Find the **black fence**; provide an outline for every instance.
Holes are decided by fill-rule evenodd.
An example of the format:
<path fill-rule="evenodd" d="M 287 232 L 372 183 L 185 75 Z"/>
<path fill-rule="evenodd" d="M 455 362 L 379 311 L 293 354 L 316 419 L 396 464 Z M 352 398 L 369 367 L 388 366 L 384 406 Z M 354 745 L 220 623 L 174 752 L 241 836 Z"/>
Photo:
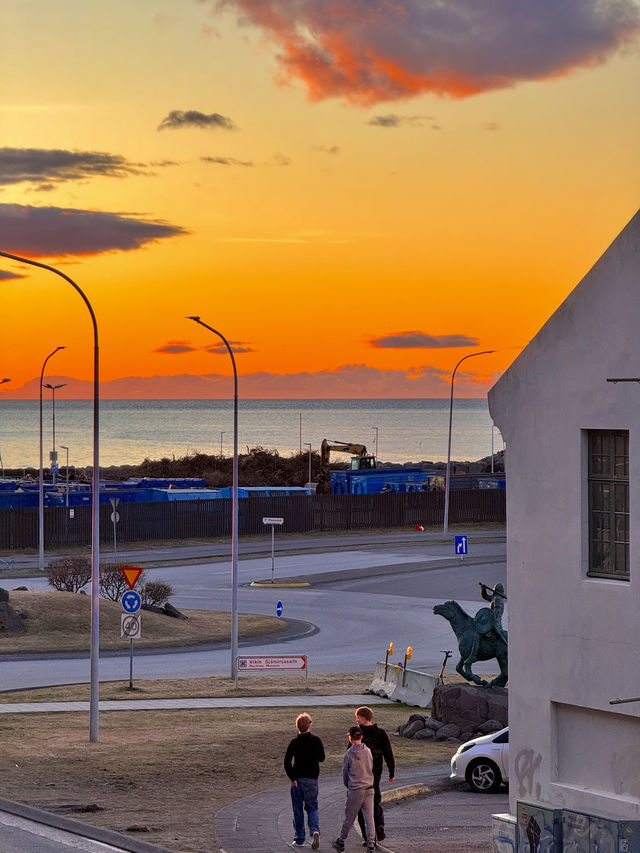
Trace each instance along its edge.
<path fill-rule="evenodd" d="M 367 495 L 322 495 L 239 499 L 239 534 L 259 534 L 267 531 L 262 517 L 284 517 L 283 532 L 298 533 L 313 531 L 385 528 L 442 524 L 444 509 L 444 492 L 410 492 Z M 119 504 L 116 532 L 118 544 L 148 540 L 179 540 L 231 536 L 232 499 L 203 500 Z M 505 490 L 455 490 L 450 493 L 449 524 L 466 524 L 504 522 L 506 518 Z M 48 549 L 69 545 L 89 545 L 91 540 L 91 506 L 80 506 L 72 510 L 62 507 L 44 508 L 44 538 Z M 38 543 L 38 508 L 0 510 L 0 550 L 34 548 Z M 112 508 L 103 504 L 100 508 L 101 542 L 113 542 Z"/>

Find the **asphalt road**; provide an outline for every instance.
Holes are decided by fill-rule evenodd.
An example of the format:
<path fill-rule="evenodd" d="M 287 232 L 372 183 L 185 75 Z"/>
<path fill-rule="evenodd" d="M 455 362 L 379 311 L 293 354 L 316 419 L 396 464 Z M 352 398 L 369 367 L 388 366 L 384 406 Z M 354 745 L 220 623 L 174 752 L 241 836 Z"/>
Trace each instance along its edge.
<path fill-rule="evenodd" d="M 433 605 L 455 597 L 471 614 L 485 604 L 480 598 L 478 583 L 506 583 L 505 542 L 473 542 L 467 559 L 453 557 L 453 544 L 426 540 L 418 545 L 390 539 L 369 548 L 360 536 L 360 547 L 315 553 L 275 553 L 274 581 L 290 578 L 309 580 L 312 586 L 302 588 L 250 587 L 251 581 L 271 579 L 271 557 L 243 559 L 238 564 L 238 611 L 275 616 L 278 600 L 283 604 L 283 618 L 308 623 L 309 632 L 299 638 L 280 642 L 272 640 L 240 646 L 244 654 L 307 654 L 310 671 L 340 672 L 373 670 L 377 660 L 382 659 L 389 642 L 393 641 L 399 656 L 409 644 L 414 648 L 412 668 L 439 671 L 445 649 L 455 649 L 455 638 L 446 620 L 432 613 Z M 144 570 L 148 579 L 165 579 L 177 589 L 172 601 L 179 608 L 231 610 L 230 564 L 222 560 Z M 217 648 L 134 655 L 134 678 L 180 678 L 230 674 L 230 647 L 226 644 Z M 45 659 L 0 659 L 0 690 L 89 681 L 88 653 L 81 657 L 68 656 Z M 100 680 L 128 680 L 128 655 L 100 658 Z M 30 589 L 48 588 L 44 577 L 23 580 Z M 498 672 L 491 661 L 482 665 L 485 672 Z"/>

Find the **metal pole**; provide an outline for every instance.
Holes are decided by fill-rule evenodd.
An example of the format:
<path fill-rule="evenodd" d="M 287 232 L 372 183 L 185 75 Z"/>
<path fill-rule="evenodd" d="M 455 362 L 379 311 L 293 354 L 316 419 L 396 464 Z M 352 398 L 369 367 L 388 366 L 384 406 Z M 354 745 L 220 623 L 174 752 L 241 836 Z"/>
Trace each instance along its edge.
<path fill-rule="evenodd" d="M 223 453 L 223 437 L 225 433 L 225 431 L 221 431 L 220 434 L 220 457 L 222 457 Z"/>
<path fill-rule="evenodd" d="M 493 475 L 494 471 L 494 425 L 492 422 L 491 431 L 491 472 Z"/>
<path fill-rule="evenodd" d="M 451 382 L 449 416 L 448 439 L 448 447 L 446 471 L 445 482 L 445 499 L 443 529 L 443 536 L 447 537 L 448 533 L 449 499 L 450 493 L 450 466 L 451 452 L 452 430 L 452 419 L 455 375 L 460 364 L 467 359 L 485 354 L 490 354 L 496 351 L 485 351 L 477 353 L 472 353 L 459 360 L 452 373 Z"/>
<path fill-rule="evenodd" d="M 90 693 L 90 740 L 97 743 L 99 736 L 99 557 L 99 354 L 97 321 L 92 306 L 81 288 L 67 275 L 54 267 L 0 250 L 0 256 L 50 271 L 67 281 L 78 293 L 83 300 L 90 314 L 93 330 L 94 347 L 93 384 L 93 458 L 92 503 L 91 612 L 90 675 L 91 684 Z M 42 469 L 42 450 L 41 452 L 41 471 Z"/>
<path fill-rule="evenodd" d="M 312 473 L 312 444 L 308 442 L 304 444 L 309 447 L 308 454 L 308 483 L 310 488 Z"/>
<path fill-rule="evenodd" d="M 271 523 L 271 543 L 272 547 L 271 552 L 271 582 L 274 583 L 274 573 L 275 551 L 275 525 Z"/>
<path fill-rule="evenodd" d="M 231 647 L 231 678 L 235 679 L 237 675 L 238 629 L 238 379 L 235 359 L 231 347 L 223 334 L 202 321 L 199 316 L 186 317 L 203 326 L 218 336 L 223 342 L 230 356 L 234 375 L 233 454 L 232 509 L 232 550 L 231 557 L 232 603 Z"/>
<path fill-rule="evenodd" d="M 2 469 L 2 477 L 4 480 L 4 465 L 3 463 L 1 453 L 0 455 L 0 465 Z M 10 381 L 10 379 L 8 378 L 4 378 L 0 379 L 0 385 Z"/>
<path fill-rule="evenodd" d="M 67 509 L 69 505 L 69 447 L 61 445 L 61 449 L 66 450 L 66 494 L 65 505 Z"/>
<path fill-rule="evenodd" d="M 378 451 L 378 442 L 379 428 L 375 426 L 373 428 L 375 431 L 375 457 L 377 463 Z"/>
<path fill-rule="evenodd" d="M 299 453 L 302 454 L 302 413 L 299 413 Z"/>
<path fill-rule="evenodd" d="M 65 347 L 59 346 L 47 356 L 42 367 L 39 386 L 39 559 L 38 564 L 40 572 L 44 572 L 44 478 L 43 455 L 43 381 L 45 368 L 48 361 L 54 354 Z M 5 254 L 0 251 L 0 255 Z"/>

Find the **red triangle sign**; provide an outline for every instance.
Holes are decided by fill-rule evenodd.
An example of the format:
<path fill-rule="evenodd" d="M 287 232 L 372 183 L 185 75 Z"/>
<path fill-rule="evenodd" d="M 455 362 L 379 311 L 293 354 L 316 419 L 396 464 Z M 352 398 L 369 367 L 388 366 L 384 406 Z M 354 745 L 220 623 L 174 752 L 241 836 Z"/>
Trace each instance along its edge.
<path fill-rule="evenodd" d="M 121 571 L 130 589 L 133 590 L 143 570 L 142 568 L 136 567 L 126 566 L 122 566 Z"/>

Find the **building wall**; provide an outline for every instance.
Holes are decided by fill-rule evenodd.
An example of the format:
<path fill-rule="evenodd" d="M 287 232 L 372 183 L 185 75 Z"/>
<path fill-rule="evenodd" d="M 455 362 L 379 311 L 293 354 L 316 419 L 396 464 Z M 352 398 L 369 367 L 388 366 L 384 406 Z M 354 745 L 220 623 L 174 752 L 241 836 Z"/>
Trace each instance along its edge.
<path fill-rule="evenodd" d="M 489 393 L 490 412 L 506 440 L 508 544 L 510 739 L 510 808 L 515 815 L 517 799 L 626 819 L 640 819 L 640 703 L 610 706 L 610 699 L 640 696 L 640 537 L 637 533 L 640 514 L 640 383 L 607 384 L 607 377 L 640 376 L 640 215 L 637 215 Z M 630 434 L 631 582 L 587 578 L 586 429 L 628 429 Z"/>

